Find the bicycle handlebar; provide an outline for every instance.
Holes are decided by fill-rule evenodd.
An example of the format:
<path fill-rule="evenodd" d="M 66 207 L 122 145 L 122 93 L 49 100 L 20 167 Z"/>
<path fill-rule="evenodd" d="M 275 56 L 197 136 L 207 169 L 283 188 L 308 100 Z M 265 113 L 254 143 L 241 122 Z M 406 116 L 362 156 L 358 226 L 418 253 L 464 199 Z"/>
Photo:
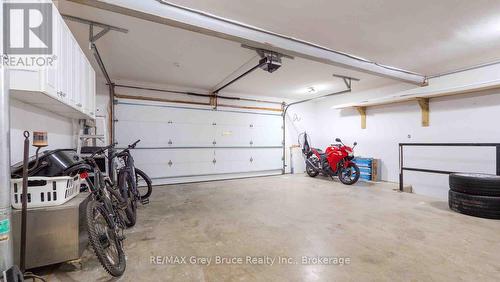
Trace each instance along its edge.
<path fill-rule="evenodd" d="M 136 146 L 141 140 L 142 139 L 140 139 L 136 141 L 130 145 L 128 145 L 129 150 L 130 149 L 134 149 Z"/>
<path fill-rule="evenodd" d="M 101 155 L 103 153 L 107 150 L 112 148 L 118 143 L 113 143 L 96 151 L 91 155 L 90 154 L 89 158 L 93 158 L 97 155 Z"/>

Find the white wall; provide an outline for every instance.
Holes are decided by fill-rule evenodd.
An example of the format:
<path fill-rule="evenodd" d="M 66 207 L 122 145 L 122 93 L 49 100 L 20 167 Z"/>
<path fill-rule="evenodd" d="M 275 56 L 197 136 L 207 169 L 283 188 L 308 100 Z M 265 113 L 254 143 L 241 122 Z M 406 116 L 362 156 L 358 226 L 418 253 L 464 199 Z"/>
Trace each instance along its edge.
<path fill-rule="evenodd" d="M 285 158 L 287 166 L 285 171 L 289 173 L 291 168 L 290 157 L 290 145 L 298 145 L 298 135 L 306 131 L 312 139 L 312 146 L 317 146 L 321 136 L 323 135 L 320 131 L 322 127 L 317 119 L 316 104 L 309 102 L 304 103 L 291 106 L 287 112 L 286 121 L 286 136 L 285 143 L 286 151 Z M 294 172 L 299 173 L 305 171 L 305 163 L 300 150 L 295 148 L 293 151 L 293 160 Z"/>
<path fill-rule="evenodd" d="M 32 131 L 48 131 L 48 136 L 49 146 L 41 150 L 46 150 L 68 148 L 74 148 L 73 124 L 71 119 L 60 116 L 47 111 L 24 103 L 18 100 L 10 99 L 11 148 L 11 165 L 23 160 L 23 146 L 24 141 L 23 132 L 26 130 L 30 131 L 30 144 L 32 143 Z M 34 155 L 36 148 L 30 146 L 30 155 Z"/>
<path fill-rule="evenodd" d="M 493 90 L 472 94 L 468 94 L 430 99 L 430 127 L 421 127 L 421 113 L 417 102 L 411 102 L 371 107 L 367 107 L 367 129 L 360 129 L 360 117 L 357 111 L 352 108 L 339 110 L 331 109 L 333 105 L 345 103 L 346 95 L 340 99 L 332 98 L 326 101 L 317 103 L 318 117 L 322 126 L 321 147 L 327 146 L 334 137 L 340 137 L 347 143 L 358 141 L 359 145 L 355 150 L 357 155 L 377 158 L 382 160 L 381 178 L 386 181 L 399 182 L 399 162 L 398 143 L 403 142 L 500 142 L 500 127 L 496 124 L 500 118 L 500 90 Z M 405 166 L 454 171 L 495 173 L 495 148 L 440 148 L 410 148 L 405 150 Z M 427 195 L 441 199 L 447 199 L 448 185 L 447 175 L 439 175 L 415 172 L 405 172 L 405 184 L 412 185 L 415 193 Z M 372 90 L 371 98 L 395 93 L 386 88 Z M 358 95 L 353 93 L 349 100 L 361 100 L 369 94 L 365 92 Z"/>

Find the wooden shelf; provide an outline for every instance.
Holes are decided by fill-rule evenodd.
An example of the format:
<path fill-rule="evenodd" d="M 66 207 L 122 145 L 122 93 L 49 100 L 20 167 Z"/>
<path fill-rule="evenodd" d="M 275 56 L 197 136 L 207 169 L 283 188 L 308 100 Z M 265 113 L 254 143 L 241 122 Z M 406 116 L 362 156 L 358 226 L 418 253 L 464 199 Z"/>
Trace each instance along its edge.
<path fill-rule="evenodd" d="M 430 112 L 429 101 L 432 98 L 464 94 L 500 88 L 500 80 L 492 80 L 489 81 L 464 85 L 453 87 L 442 88 L 429 86 L 403 91 L 397 94 L 380 98 L 376 98 L 358 102 L 350 103 L 334 106 L 331 108 L 338 109 L 355 108 L 360 113 L 361 119 L 361 128 L 366 129 L 366 108 L 372 106 L 377 106 L 414 101 L 418 103 L 421 109 L 422 119 L 422 126 L 427 128 L 430 124 Z"/>

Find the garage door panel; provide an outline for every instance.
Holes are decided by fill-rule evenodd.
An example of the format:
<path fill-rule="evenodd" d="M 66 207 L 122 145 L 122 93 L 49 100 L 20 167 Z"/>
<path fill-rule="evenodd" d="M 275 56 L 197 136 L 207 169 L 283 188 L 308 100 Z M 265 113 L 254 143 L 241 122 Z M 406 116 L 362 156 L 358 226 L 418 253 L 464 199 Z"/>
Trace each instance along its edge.
<path fill-rule="evenodd" d="M 141 142 L 137 145 L 140 147 L 151 147 L 168 146 L 169 141 L 171 140 L 173 129 L 172 125 L 167 123 L 137 121 L 120 121 L 115 123 L 116 129 L 116 138 L 119 147 L 124 147 L 133 142 L 141 138 Z M 162 134 L 152 134 L 152 132 L 158 132 Z"/>
<path fill-rule="evenodd" d="M 219 162 L 215 165 L 217 173 L 222 174 L 245 172 L 249 171 L 249 161 L 247 160 L 229 160 L 231 161 Z"/>
<path fill-rule="evenodd" d="M 282 161 L 281 159 L 282 153 L 281 149 L 268 148 L 262 149 L 253 148 L 249 149 L 218 149 L 215 151 L 217 162 L 217 169 L 219 169 L 225 173 L 230 172 L 255 171 L 273 170 L 280 169 L 282 165 Z"/>
<path fill-rule="evenodd" d="M 152 158 L 155 152 L 151 151 L 141 150 L 133 150 L 132 153 L 135 162 L 135 166 L 146 172 L 147 175 L 152 178 L 158 177 L 164 175 L 168 168 L 168 160 L 166 161 L 160 158 Z"/>
<path fill-rule="evenodd" d="M 243 127 L 240 125 L 219 125 L 219 123 L 216 127 L 216 131 L 215 138 L 218 146 L 250 146 L 251 136 L 249 128 Z"/>
<path fill-rule="evenodd" d="M 270 170 L 274 170 L 278 169 L 282 167 L 282 149 L 257 149 L 253 150 L 252 155 L 253 162 L 251 168 L 256 171 Z"/>
<path fill-rule="evenodd" d="M 170 122 L 179 123 L 194 123 L 203 121 L 212 123 L 211 111 L 201 111 L 197 110 L 195 114 L 186 115 L 186 112 L 193 112 L 193 110 L 181 108 L 166 106 L 149 105 L 145 104 L 125 103 L 119 102 L 115 109 L 115 115 L 117 119 L 144 121 L 164 122 L 166 123 Z"/>
<path fill-rule="evenodd" d="M 252 128 L 252 139 L 253 145 L 258 146 L 281 146 L 282 140 L 282 135 L 274 133 L 277 132 L 281 132 L 281 126 L 277 127 L 256 126 Z"/>
<path fill-rule="evenodd" d="M 169 137 L 172 141 L 172 146 L 213 146 L 214 136 L 214 131 L 213 125 L 205 123 L 174 123 Z"/>
<path fill-rule="evenodd" d="M 133 154 L 136 166 L 144 170 L 150 177 L 154 178 L 180 176 L 203 174 L 209 174 L 214 173 L 215 169 L 213 161 L 214 157 L 213 150 L 168 150 L 134 150 Z"/>
<path fill-rule="evenodd" d="M 145 105 L 139 107 L 136 105 L 127 104 L 119 103 L 115 108 L 115 115 L 118 120 L 126 120 L 147 121 L 154 122 L 152 121 L 168 123 L 167 122 L 172 119 L 171 111 L 165 112 L 164 108 Z"/>
<path fill-rule="evenodd" d="M 209 110 L 195 110 L 187 108 L 163 108 L 162 112 L 168 111 L 168 115 L 174 123 L 202 123 L 210 125 L 216 121 L 214 118 L 213 113 L 215 111 Z"/>
<path fill-rule="evenodd" d="M 217 161 L 216 167 L 218 172 L 225 173 L 242 172 L 250 170 L 250 162 L 251 154 L 248 149 L 215 149 L 215 154 Z"/>
<path fill-rule="evenodd" d="M 218 125 L 243 125 L 247 124 L 247 125 L 251 122 L 252 118 L 248 115 L 245 115 L 240 113 L 228 112 L 224 112 L 220 111 L 215 115 L 214 114 L 213 118 L 217 124 Z"/>
<path fill-rule="evenodd" d="M 213 173 L 214 169 L 213 162 L 213 150 L 166 150 L 168 158 L 170 159 L 166 161 L 172 163 L 168 168 L 166 172 L 165 176 L 180 176 L 189 175 L 204 174 Z"/>
<path fill-rule="evenodd" d="M 276 115 L 251 114 L 243 112 L 234 112 L 179 108 L 163 105 L 159 106 L 128 102 L 124 105 L 120 100 L 116 106 L 117 119 L 116 126 L 116 138 L 122 148 L 135 140 L 140 139 L 139 149 L 132 151 L 138 168 L 142 168 L 152 179 L 173 179 L 181 183 L 183 178 L 190 179 L 194 176 L 207 180 L 207 178 L 219 179 L 223 175 L 234 175 L 239 173 L 258 172 L 260 176 L 264 170 L 274 175 L 281 167 L 281 144 L 282 140 L 281 117 Z M 276 146 L 280 148 L 257 148 L 260 146 Z"/>

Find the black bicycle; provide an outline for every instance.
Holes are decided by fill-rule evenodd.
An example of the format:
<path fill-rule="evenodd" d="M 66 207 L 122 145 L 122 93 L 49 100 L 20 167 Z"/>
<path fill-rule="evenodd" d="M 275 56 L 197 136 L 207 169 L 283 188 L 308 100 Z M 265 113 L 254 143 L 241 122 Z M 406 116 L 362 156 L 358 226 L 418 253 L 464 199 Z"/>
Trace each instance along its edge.
<path fill-rule="evenodd" d="M 137 140 L 122 151 L 113 155 L 112 158 L 117 157 L 121 164 L 117 171 L 118 187 L 122 197 L 127 203 L 127 207 L 126 211 L 127 219 L 126 223 L 127 227 L 135 226 L 136 218 L 137 203 L 139 200 L 142 204 L 146 204 L 149 202 L 149 198 L 152 192 L 152 186 L 151 179 L 141 170 L 135 167 L 134 160 L 130 152 L 130 149 L 134 149 L 141 140 Z"/>
<path fill-rule="evenodd" d="M 104 154 L 105 151 L 113 147 L 114 143 L 95 152 L 90 156 L 70 167 L 65 171 L 65 175 L 73 175 L 80 174 L 81 178 L 86 180 L 88 186 L 91 194 L 86 211 L 86 220 L 88 231 L 89 241 L 100 263 L 109 274 L 115 277 L 119 277 L 124 273 L 126 266 L 126 260 L 123 248 L 123 241 L 125 238 L 123 231 L 126 226 L 127 203 L 113 186 L 111 180 L 102 173 L 95 160 L 95 156 Z M 89 172 L 93 174 L 93 181 L 89 176 Z"/>

